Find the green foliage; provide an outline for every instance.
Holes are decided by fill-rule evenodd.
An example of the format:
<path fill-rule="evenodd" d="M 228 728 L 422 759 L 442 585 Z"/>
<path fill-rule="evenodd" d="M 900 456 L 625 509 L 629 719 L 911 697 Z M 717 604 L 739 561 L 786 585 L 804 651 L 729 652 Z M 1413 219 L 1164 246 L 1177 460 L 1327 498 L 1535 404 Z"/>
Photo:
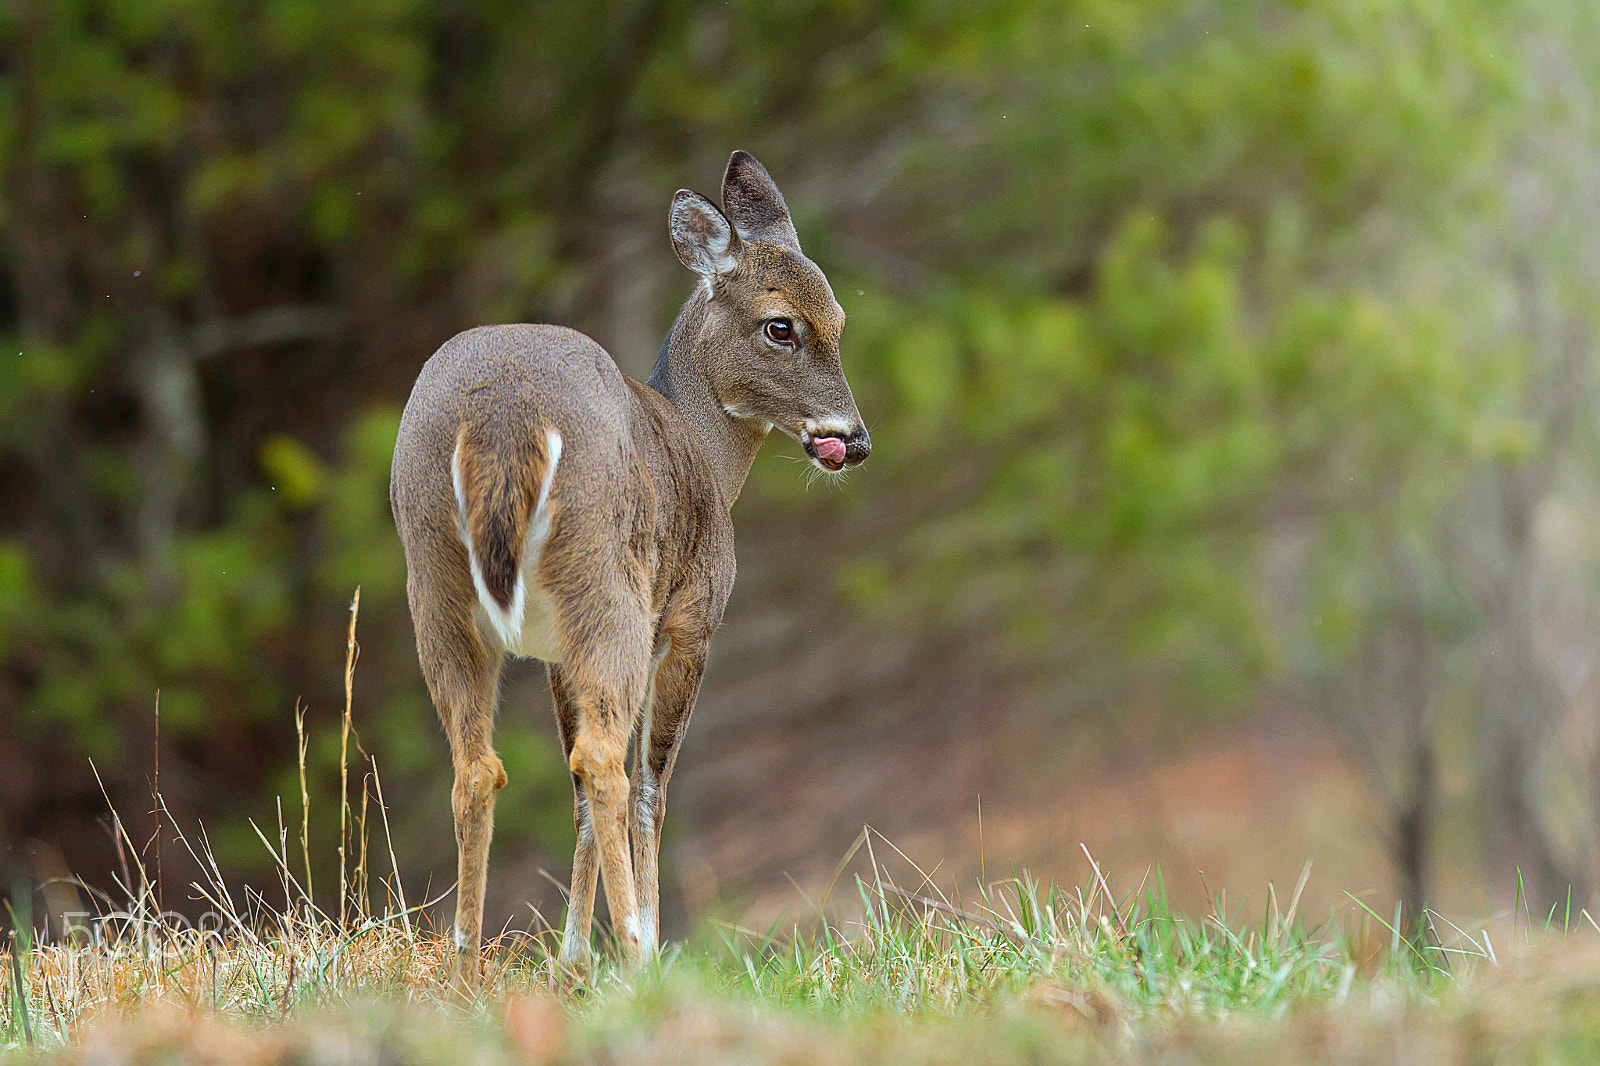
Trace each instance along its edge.
<path fill-rule="evenodd" d="M 405 581 L 404 560 L 394 528 L 388 501 L 389 468 L 399 424 L 398 409 L 373 409 L 359 415 L 345 433 L 343 466 L 327 475 L 321 499 L 320 517 L 330 542 L 317 580 L 320 586 L 329 590 L 361 586 L 368 602 L 385 611 L 398 609 L 403 600 Z"/>
<path fill-rule="evenodd" d="M 0 542 L 0 646 L 9 646 L 13 633 L 37 610 L 38 590 L 30 559 L 20 544 Z"/>
<path fill-rule="evenodd" d="M 982 8 L 950 29 L 939 70 L 971 93 L 953 95 L 972 158 L 954 166 L 945 139 L 929 139 L 908 152 L 905 245 L 935 282 L 911 292 L 847 298 L 851 361 L 871 383 L 876 474 L 914 489 L 893 496 L 908 514 L 904 537 L 879 539 L 845 571 L 845 588 L 887 618 L 936 619 L 990 637 L 1004 658 L 1020 649 L 1072 671 L 1085 662 L 1169 674 L 1189 690 L 1235 702 L 1290 650 L 1270 634 L 1282 624 L 1254 571 L 1287 522 L 1315 531 L 1351 520 L 1393 530 L 1436 513 L 1476 465 L 1504 456 L 1524 429 L 1506 398 L 1521 367 L 1515 346 L 1484 342 L 1485 321 L 1461 313 L 1462 293 L 1480 282 L 1447 263 L 1466 231 L 1452 208 L 1481 201 L 1516 102 L 1515 59 L 1499 46 L 1493 6 L 1466 15 L 1432 6 L 1379 3 L 1337 9 L 1229 4 Z M 1323 540 L 1317 566 L 1361 569 L 1371 545 Z"/>
<path fill-rule="evenodd" d="M 1239 226 L 1217 221 L 1185 252 L 1157 220 L 1143 211 L 1127 219 L 1102 252 L 1095 290 L 1082 299 L 970 291 L 921 306 L 910 329 L 899 328 L 905 308 L 869 304 L 851 318 L 856 343 L 888 368 L 880 461 L 896 481 L 944 465 L 963 496 L 926 502 L 911 537 L 878 545 L 851 569 L 850 588 L 899 612 L 910 599 L 916 617 L 971 622 L 976 611 L 988 630 L 1052 645 L 1059 633 L 1015 605 L 1031 597 L 1057 619 L 1079 613 L 1111 620 L 1094 654 L 1142 653 L 1203 667 L 1222 655 L 1248 677 L 1262 663 L 1261 600 L 1254 582 L 1240 580 L 1284 511 L 1315 524 L 1358 513 L 1362 522 L 1429 512 L 1473 463 L 1499 454 L 1492 402 L 1513 364 L 1500 352 L 1462 363 L 1463 340 L 1440 310 L 1386 301 L 1364 285 L 1296 287 L 1280 302 L 1252 305 L 1249 295 L 1266 287 L 1260 250 Z M 1331 551 L 1325 558 L 1360 566 L 1359 557 Z"/>

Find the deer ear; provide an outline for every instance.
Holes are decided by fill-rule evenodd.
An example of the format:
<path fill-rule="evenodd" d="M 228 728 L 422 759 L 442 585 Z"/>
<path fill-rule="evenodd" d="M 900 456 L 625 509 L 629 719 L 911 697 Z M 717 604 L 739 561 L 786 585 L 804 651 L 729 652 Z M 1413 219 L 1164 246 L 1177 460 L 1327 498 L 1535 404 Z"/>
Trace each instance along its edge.
<path fill-rule="evenodd" d="M 688 267 L 700 275 L 709 289 L 718 276 L 731 272 L 737 265 L 742 245 L 739 236 L 724 214 L 706 198 L 690 190 L 682 189 L 674 195 L 669 216 L 669 225 L 672 242 L 679 258 Z"/>
<path fill-rule="evenodd" d="M 799 243 L 782 195 L 762 164 L 747 152 L 738 149 L 732 153 L 722 186 L 722 197 L 726 215 L 744 240 L 764 239 L 791 246 L 798 251 Z"/>

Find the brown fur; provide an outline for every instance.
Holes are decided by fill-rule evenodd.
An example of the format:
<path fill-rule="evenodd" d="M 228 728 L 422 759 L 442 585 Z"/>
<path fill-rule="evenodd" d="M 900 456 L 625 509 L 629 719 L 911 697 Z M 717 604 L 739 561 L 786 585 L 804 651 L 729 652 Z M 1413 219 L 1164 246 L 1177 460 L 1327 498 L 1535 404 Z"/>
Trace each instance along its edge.
<path fill-rule="evenodd" d="M 549 674 L 562 748 L 573 778 L 578 835 L 563 960 L 575 969 L 586 967 L 596 878 L 602 879 L 619 942 L 630 961 L 654 949 L 659 887 L 657 862 L 667 786 L 734 577 L 732 507 L 763 438 L 773 424 L 799 439 L 831 434 L 848 440 L 847 462 L 864 459 L 870 446 L 838 359 L 843 316 L 822 274 L 801 252 L 781 196 L 759 162 L 736 151 L 724 179 L 726 214 L 698 195 L 681 190 L 673 200 L 670 230 L 680 257 L 703 279 L 672 327 L 647 385 L 625 378 L 593 340 L 561 327 L 520 325 L 474 329 L 449 340 L 424 366 L 401 420 L 390 496 L 408 564 L 408 591 L 423 673 L 450 741 L 456 777 L 453 800 L 459 850 L 457 975 L 470 986 L 478 978 L 482 907 L 495 792 L 505 781 L 491 738 L 503 648 L 477 597 L 459 527 L 451 458 L 458 450 L 466 519 L 487 593 L 502 610 L 512 601 L 535 501 L 550 465 L 543 432 L 553 428 L 563 438 L 550 489 L 551 523 L 528 595 L 549 604 L 559 651 Z M 794 322 L 795 344 L 781 347 L 764 339 L 763 324 L 780 315 Z M 631 739 L 636 749 L 631 782 L 625 765 Z"/>

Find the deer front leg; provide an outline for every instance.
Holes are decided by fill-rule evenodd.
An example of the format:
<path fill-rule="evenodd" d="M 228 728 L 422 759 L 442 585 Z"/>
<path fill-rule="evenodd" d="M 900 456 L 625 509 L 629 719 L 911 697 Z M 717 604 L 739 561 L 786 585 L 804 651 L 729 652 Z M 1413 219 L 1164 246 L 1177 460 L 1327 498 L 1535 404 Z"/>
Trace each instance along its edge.
<path fill-rule="evenodd" d="M 706 663 L 707 640 L 682 641 L 682 637 L 668 640 L 653 676 L 651 705 L 641 718 L 637 737 L 631 816 L 632 853 L 643 952 L 654 954 L 658 948 L 659 908 L 659 846 L 666 805 L 666 789 L 699 688 Z"/>
<path fill-rule="evenodd" d="M 576 840 L 566 922 L 558 962 L 566 970 L 581 975 L 588 974 L 592 966 L 591 927 L 598 872 L 598 856 L 589 804 L 581 778 L 573 773 L 575 834 Z M 564 758 L 570 765 L 577 732 L 577 709 L 559 666 L 550 663 L 548 672 Z"/>

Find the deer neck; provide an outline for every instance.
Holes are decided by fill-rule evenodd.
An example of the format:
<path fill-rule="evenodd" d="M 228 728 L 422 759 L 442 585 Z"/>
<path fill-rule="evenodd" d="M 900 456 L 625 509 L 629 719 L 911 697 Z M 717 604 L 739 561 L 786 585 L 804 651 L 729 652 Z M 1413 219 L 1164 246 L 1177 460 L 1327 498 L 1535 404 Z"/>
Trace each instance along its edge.
<path fill-rule="evenodd" d="M 684 419 L 708 463 L 727 506 L 731 509 L 740 492 L 769 428 L 759 420 L 732 417 L 722 408 L 695 357 L 705 344 L 706 297 L 698 290 L 680 311 L 663 345 L 647 384 L 669 401 Z"/>

